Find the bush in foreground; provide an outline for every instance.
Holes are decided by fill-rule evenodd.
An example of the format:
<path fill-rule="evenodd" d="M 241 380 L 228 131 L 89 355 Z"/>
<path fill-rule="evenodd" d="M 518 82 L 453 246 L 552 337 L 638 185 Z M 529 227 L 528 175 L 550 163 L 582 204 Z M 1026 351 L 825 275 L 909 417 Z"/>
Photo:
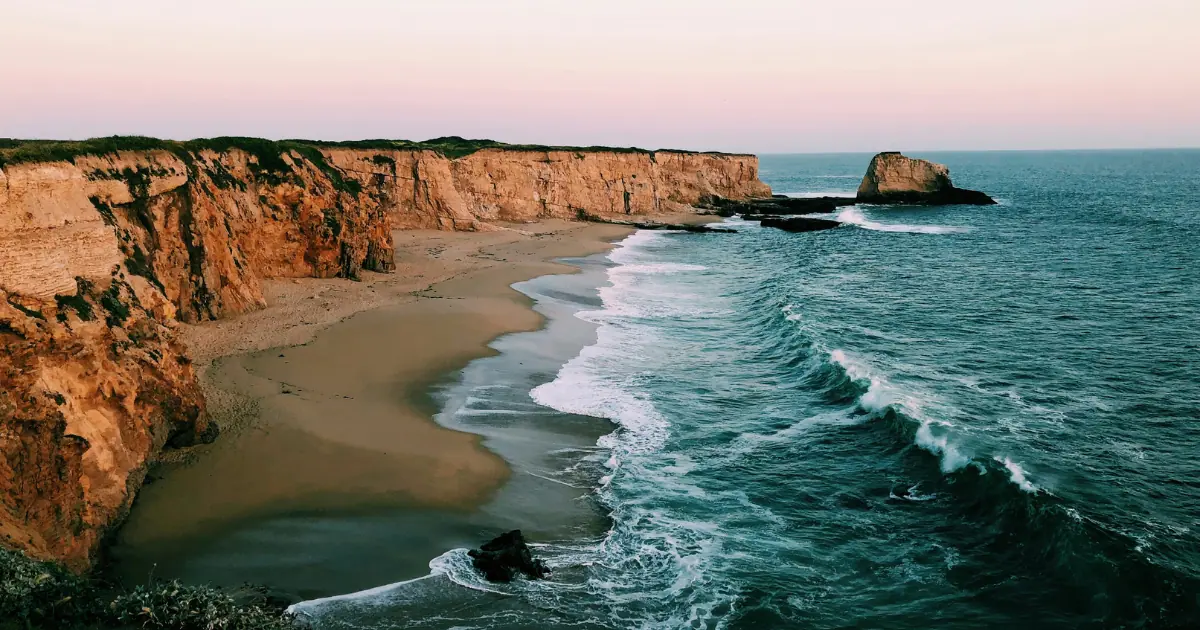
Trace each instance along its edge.
<path fill-rule="evenodd" d="M 174 581 L 155 583 L 125 591 L 103 590 L 87 578 L 75 575 L 54 564 L 35 561 L 18 552 L 0 549 L 0 630 L 91 628 L 151 628 L 165 630 L 291 630 L 301 627 L 294 619 L 268 607 L 256 604 L 241 604 L 226 592 L 209 587 L 184 585 Z"/>
<path fill-rule="evenodd" d="M 17 552 L 0 549 L 0 628 L 53 627 L 70 627 L 94 621 L 96 610 L 97 594 L 89 582 L 54 564 L 36 562 Z"/>

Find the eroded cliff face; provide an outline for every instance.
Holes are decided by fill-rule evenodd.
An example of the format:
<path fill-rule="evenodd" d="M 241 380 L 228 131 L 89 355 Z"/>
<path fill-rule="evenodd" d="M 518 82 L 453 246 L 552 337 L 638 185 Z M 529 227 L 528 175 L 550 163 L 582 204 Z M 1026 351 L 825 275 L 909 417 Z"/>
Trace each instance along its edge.
<path fill-rule="evenodd" d="M 705 197 L 714 195 L 738 199 L 771 195 L 769 188 L 758 180 L 757 158 L 738 156 L 665 152 L 645 153 L 587 153 L 566 151 L 530 152 L 483 150 L 455 161 L 451 169 L 455 184 L 475 216 L 487 220 L 525 220 L 542 217 L 575 218 L 580 210 L 599 216 L 634 214 L 638 215 L 684 211 Z"/>
<path fill-rule="evenodd" d="M 80 568 L 88 566 L 107 531 L 124 516 L 151 460 L 168 444 L 185 445 L 214 436 L 204 414 L 204 402 L 185 350 L 173 337 L 174 322 L 220 318 L 265 306 L 260 279 L 281 276 L 356 277 L 361 269 L 390 270 L 393 266 L 387 193 L 368 189 L 321 160 L 290 152 L 264 157 L 235 150 L 187 152 L 158 151 L 75 157 L 73 161 L 8 165 L 0 173 L 0 464 L 0 543 Z"/>
<path fill-rule="evenodd" d="M 0 488 L 0 543 L 24 550 L 36 557 L 61 559 L 77 569 L 87 567 L 110 524 L 121 520 L 142 481 L 148 459 L 169 441 L 181 446 L 214 436 L 204 417 L 204 403 L 190 364 L 166 322 L 154 313 L 171 313 L 173 308 L 153 286 L 115 266 L 107 278 L 78 279 L 74 288 L 48 300 L 0 291 Z"/>
<path fill-rule="evenodd" d="M 546 218 L 576 219 L 582 211 L 596 216 L 637 215 L 686 211 L 706 197 L 718 196 L 733 199 L 770 196 L 770 189 L 758 179 L 758 162 L 755 156 L 699 153 L 484 149 L 453 160 L 432 151 L 335 149 L 327 152 L 331 163 L 385 195 L 394 226 L 401 229 L 420 228 L 467 230 L 493 229 L 490 221 L 525 221 Z"/>
<path fill-rule="evenodd" d="M 757 158 L 716 154 L 486 149 L 453 160 L 433 150 L 335 148 L 242 139 L 242 147 L 163 143 L 164 149 L 75 155 L 64 159 L 0 164 L 0 543 L 83 569 L 91 563 L 104 536 L 124 516 L 154 457 L 167 445 L 181 446 L 214 438 L 194 371 L 173 330 L 177 321 L 194 322 L 231 316 L 266 306 L 261 280 L 274 277 L 357 277 L 361 270 L 388 271 L 394 269 L 391 229 L 494 230 L 493 222 L 679 211 L 712 196 L 740 199 L 771 194 L 757 178 Z"/>

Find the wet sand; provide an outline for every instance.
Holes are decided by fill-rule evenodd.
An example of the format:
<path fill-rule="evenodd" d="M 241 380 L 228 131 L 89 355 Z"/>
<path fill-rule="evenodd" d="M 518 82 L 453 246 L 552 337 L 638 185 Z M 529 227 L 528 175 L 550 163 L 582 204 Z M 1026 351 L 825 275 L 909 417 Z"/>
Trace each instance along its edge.
<path fill-rule="evenodd" d="M 509 287 L 512 283 L 547 274 L 576 271 L 551 259 L 602 252 L 631 230 L 620 226 L 548 221 L 490 233 L 395 232 L 398 268 L 396 274 L 368 274 L 361 284 L 342 280 L 276 280 L 268 283 L 270 308 L 228 321 L 181 327 L 200 371 L 213 416 L 223 427 L 222 439 L 162 465 L 142 492 L 112 551 L 117 577 L 137 582 L 158 566 L 158 576 L 186 575 L 190 548 L 211 543 L 251 521 L 263 521 L 277 515 L 356 513 L 403 507 L 416 530 L 437 526 L 438 512 L 466 512 L 483 504 L 509 477 L 509 468 L 499 456 L 482 447 L 479 436 L 443 428 L 431 419 L 438 409 L 428 393 L 432 385 L 476 358 L 494 354 L 487 344 L 504 333 L 539 329 L 543 322 L 527 297 Z"/>

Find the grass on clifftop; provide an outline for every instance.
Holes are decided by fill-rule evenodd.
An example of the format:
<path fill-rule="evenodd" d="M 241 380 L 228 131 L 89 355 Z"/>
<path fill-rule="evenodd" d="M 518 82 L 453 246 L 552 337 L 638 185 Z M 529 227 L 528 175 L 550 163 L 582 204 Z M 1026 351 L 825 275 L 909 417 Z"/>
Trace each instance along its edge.
<path fill-rule="evenodd" d="M 78 576 L 54 564 L 34 561 L 19 552 L 0 549 L 0 630 L 27 630 L 31 629 L 62 630 L 74 628 L 103 629 L 149 628 L 163 630 L 294 630 L 302 627 L 292 618 L 262 605 L 240 603 L 226 592 L 208 587 L 183 585 L 177 582 L 157 582 L 127 590 L 107 588 L 87 578 Z"/>
<path fill-rule="evenodd" d="M 303 140 L 272 140 L 244 137 L 222 137 L 183 141 L 165 140 L 140 136 L 111 136 L 78 141 L 0 139 L 0 169 L 6 165 L 32 162 L 71 161 L 82 155 L 100 155 L 121 151 L 141 151 L 164 150 L 179 154 L 210 150 L 218 152 L 240 149 L 255 156 L 263 170 L 273 172 L 283 170 L 282 154 L 293 149 L 310 158 L 316 148 L 339 148 L 373 150 L 431 150 L 452 159 L 463 157 L 484 149 L 545 152 L 552 151 L 574 152 L 581 157 L 585 153 L 607 152 L 624 153 L 701 153 L 709 155 L 734 155 L 717 152 L 698 152 L 668 149 L 654 151 L 633 147 L 613 147 L 593 146 L 583 147 L 511 144 L 485 139 L 465 139 L 454 135 L 420 142 L 401 140 L 370 140 L 335 142 Z"/>

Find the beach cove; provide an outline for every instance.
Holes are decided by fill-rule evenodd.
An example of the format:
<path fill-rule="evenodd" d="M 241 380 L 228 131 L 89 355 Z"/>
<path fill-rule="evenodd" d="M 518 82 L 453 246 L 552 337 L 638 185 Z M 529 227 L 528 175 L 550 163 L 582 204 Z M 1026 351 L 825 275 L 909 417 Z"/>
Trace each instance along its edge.
<path fill-rule="evenodd" d="M 482 534 L 467 524 L 446 532 L 446 520 L 468 522 L 471 512 L 492 497 L 511 475 L 503 459 L 483 447 L 479 436 L 445 428 L 432 421 L 439 408 L 429 391 L 476 358 L 495 353 L 488 345 L 501 334 L 539 329 L 544 318 L 530 308 L 531 300 L 509 285 L 538 276 L 578 271 L 553 259 L 603 252 L 632 230 L 625 227 L 549 220 L 494 232 L 395 231 L 397 270 L 394 274 L 367 274 L 360 284 L 341 280 L 282 280 L 269 283 L 270 307 L 238 318 L 183 328 L 183 335 L 195 358 L 212 416 L 225 429 L 222 438 L 154 471 L 111 551 L 115 574 L 133 583 L 149 575 L 234 586 L 248 581 L 267 584 L 289 600 L 340 593 L 426 572 L 429 559 L 441 552 L 444 537 L 474 545 Z M 362 515 L 367 521 L 382 511 L 393 515 L 386 525 L 398 546 L 367 552 L 384 558 L 372 572 L 355 563 L 342 574 L 326 569 L 310 574 L 303 570 L 314 552 L 301 550 L 312 538 L 286 543 L 289 518 L 303 523 L 332 514 Z M 235 560 L 262 545 L 261 535 L 281 546 L 278 566 L 258 559 L 243 565 Z"/>

